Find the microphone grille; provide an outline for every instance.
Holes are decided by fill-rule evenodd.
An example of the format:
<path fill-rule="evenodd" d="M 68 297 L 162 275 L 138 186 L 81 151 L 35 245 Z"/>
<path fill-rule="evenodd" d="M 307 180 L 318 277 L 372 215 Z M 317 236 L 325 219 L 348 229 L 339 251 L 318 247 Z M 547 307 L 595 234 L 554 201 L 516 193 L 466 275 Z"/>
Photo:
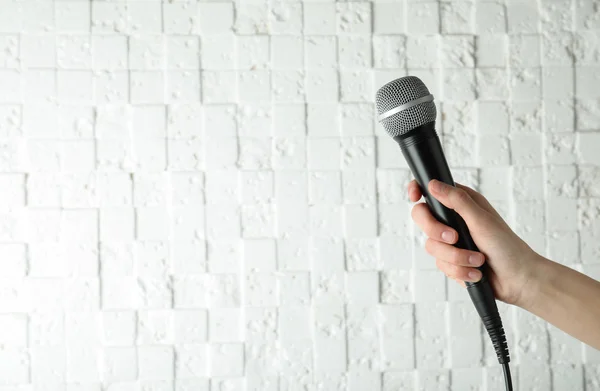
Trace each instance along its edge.
<path fill-rule="evenodd" d="M 376 98 L 376 104 L 379 115 L 400 106 L 430 94 L 429 90 L 421 80 L 414 76 L 407 76 L 392 81 L 386 84 L 377 91 Z M 417 127 L 436 120 L 436 108 L 434 102 L 426 102 L 415 105 L 380 121 L 388 133 L 393 137 L 401 135 Z"/>

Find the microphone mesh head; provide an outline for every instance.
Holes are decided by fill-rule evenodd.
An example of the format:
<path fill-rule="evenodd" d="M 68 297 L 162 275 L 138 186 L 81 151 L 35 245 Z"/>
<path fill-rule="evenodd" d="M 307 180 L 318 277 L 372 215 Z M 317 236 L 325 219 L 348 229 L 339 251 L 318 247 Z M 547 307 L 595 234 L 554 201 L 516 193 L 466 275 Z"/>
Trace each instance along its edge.
<path fill-rule="evenodd" d="M 397 107 L 431 94 L 421 79 L 414 76 L 407 76 L 392 81 L 386 84 L 377 91 L 376 98 L 376 104 L 379 115 Z M 436 108 L 434 102 L 426 102 L 418 104 L 384 119 L 381 122 L 388 133 L 393 137 L 401 135 L 419 126 L 435 121 L 436 115 Z"/>

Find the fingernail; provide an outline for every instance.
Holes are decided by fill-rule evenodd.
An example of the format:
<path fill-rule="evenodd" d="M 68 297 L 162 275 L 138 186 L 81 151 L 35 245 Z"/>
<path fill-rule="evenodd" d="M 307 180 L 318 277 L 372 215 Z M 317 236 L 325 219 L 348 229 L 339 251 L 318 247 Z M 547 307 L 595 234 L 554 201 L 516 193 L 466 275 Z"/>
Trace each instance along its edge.
<path fill-rule="evenodd" d="M 441 236 L 443 240 L 450 243 L 454 241 L 455 236 L 454 232 L 450 231 L 445 231 L 443 232 L 442 232 Z"/>
<path fill-rule="evenodd" d="M 480 272 L 478 271 L 472 271 L 468 273 L 469 278 L 474 281 L 479 281 L 481 277 Z"/>
<path fill-rule="evenodd" d="M 482 257 L 479 255 L 474 254 L 469 256 L 469 263 L 472 265 L 476 266 L 480 266 L 483 262 Z"/>
<path fill-rule="evenodd" d="M 431 185 L 433 190 L 436 192 L 440 193 L 442 192 L 445 185 L 443 182 L 437 180 L 433 180 Z"/>

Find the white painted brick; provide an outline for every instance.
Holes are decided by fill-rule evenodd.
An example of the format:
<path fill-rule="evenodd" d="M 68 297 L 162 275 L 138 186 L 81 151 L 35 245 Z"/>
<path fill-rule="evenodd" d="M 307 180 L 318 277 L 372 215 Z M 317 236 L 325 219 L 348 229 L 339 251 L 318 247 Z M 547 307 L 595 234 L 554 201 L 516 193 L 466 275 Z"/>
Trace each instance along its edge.
<path fill-rule="evenodd" d="M 587 49 L 577 51 L 574 55 L 572 48 L 574 45 L 574 38 L 571 33 L 563 32 L 553 32 L 542 35 L 542 61 L 544 65 L 555 66 L 570 66 L 573 64 L 574 58 L 586 58 L 589 54 L 583 54 Z M 593 40 L 589 42 L 595 42 Z"/>
<path fill-rule="evenodd" d="M 471 34 L 475 32 L 474 13 L 475 5 L 472 1 L 464 1 L 442 2 L 440 6 L 441 22 L 441 29 L 443 34 Z"/>
<path fill-rule="evenodd" d="M 508 32 L 512 34 L 520 34 L 535 33 L 539 32 L 540 26 L 540 20 L 539 9 L 536 4 L 535 6 L 529 2 L 522 0 L 515 0 L 507 4 L 507 10 Z"/>
<path fill-rule="evenodd" d="M 233 4 L 221 3 L 198 3 L 198 22 L 199 26 L 198 29 L 201 34 L 222 34 L 230 32 L 233 27 L 234 19 L 234 9 Z"/>
<path fill-rule="evenodd" d="M 576 162 L 576 141 L 574 133 L 563 133 L 561 134 L 551 134 L 546 137 L 545 142 L 546 161 L 551 164 L 568 164 Z"/>
<path fill-rule="evenodd" d="M 318 274 L 314 274 L 312 278 L 312 288 L 311 295 L 314 299 L 314 303 L 319 306 L 342 305 L 345 294 L 345 280 L 343 272 L 323 272 Z"/>
<path fill-rule="evenodd" d="M 196 31 L 198 20 L 198 14 L 197 3 L 191 3 L 177 2 L 173 3 L 163 4 L 163 18 L 164 32 L 172 34 L 189 34 Z"/>
<path fill-rule="evenodd" d="M 576 130 L 597 130 L 597 125 L 598 117 L 600 113 L 599 106 L 599 100 L 577 100 L 575 104 L 575 109 L 577 113 L 576 122 Z"/>
<path fill-rule="evenodd" d="M 239 69 L 262 69 L 267 68 L 267 66 L 270 62 L 270 37 L 266 36 L 260 36 L 253 35 L 249 36 L 237 36 L 237 57 Z M 203 60 L 202 65 L 203 69 L 206 68 Z M 203 47 L 203 42 L 200 46 Z"/>
<path fill-rule="evenodd" d="M 65 382 L 66 349 L 63 347 L 39 347 L 32 349 L 30 355 L 30 364 L 31 382 L 39 387 L 43 384 L 59 384 Z"/>
<path fill-rule="evenodd" d="M 407 32 L 414 35 L 422 35 L 435 34 L 439 33 L 440 17 L 439 3 L 432 1 L 427 1 L 411 2 L 413 1 L 407 3 L 406 20 L 407 18 Z"/>
<path fill-rule="evenodd" d="M 23 27 L 23 7 L 21 3 L 16 1 L 3 1 L 2 6 L 6 13 L 3 13 L 2 17 L 0 20 L 0 24 L 2 27 L 2 32 L 19 32 Z"/>
<path fill-rule="evenodd" d="M 175 391 L 209 391 L 209 383 L 208 379 L 196 378 L 198 379 L 176 379 L 175 386 Z"/>
<path fill-rule="evenodd" d="M 541 74 L 539 68 L 517 68 L 512 72 L 510 81 L 512 85 L 512 97 L 515 101 L 532 100 L 539 99 L 541 96 Z"/>
<path fill-rule="evenodd" d="M 276 275 L 273 273 L 248 273 L 245 277 L 244 286 L 245 284 L 244 299 L 244 303 L 249 306 L 265 307 L 266 306 L 276 306 L 278 303 L 278 283 Z"/>
<path fill-rule="evenodd" d="M 513 102 L 509 109 L 511 122 L 510 126 L 511 133 L 537 133 L 541 132 L 541 120 L 543 109 L 541 102 L 535 101 L 529 102 Z"/>
<path fill-rule="evenodd" d="M 342 241 L 338 239 L 326 238 L 311 238 L 310 247 L 309 247 L 312 266 L 317 273 L 340 271 L 344 270 L 344 263 L 345 259 L 344 252 L 344 247 Z"/>
<path fill-rule="evenodd" d="M 136 314 L 131 311 L 106 311 L 102 313 L 102 321 L 101 325 L 103 330 L 103 337 L 102 341 L 105 346 L 125 346 L 134 344 L 136 339 Z"/>
<path fill-rule="evenodd" d="M 103 354 L 102 365 L 103 365 L 102 380 L 107 383 L 113 383 L 131 381 L 137 380 L 137 362 L 136 349 L 133 347 L 110 347 L 103 350 L 102 356 Z"/>
<path fill-rule="evenodd" d="M 521 134 L 510 139 L 510 150 L 512 163 L 519 166 L 539 166 L 542 162 L 542 149 L 541 151 L 542 138 L 540 134 Z M 560 158 L 561 152 L 561 147 L 553 147 L 556 148 L 550 151 L 546 150 L 546 155 L 552 163 L 569 163 Z M 549 142 L 551 146 L 556 144 Z"/>
<path fill-rule="evenodd" d="M 237 34 L 241 35 L 264 34 L 268 33 L 270 26 L 270 19 L 268 13 L 268 5 L 257 2 L 254 4 L 252 3 L 239 5 L 236 10 L 236 19 L 234 25 L 234 30 Z"/>
<path fill-rule="evenodd" d="M 571 132 L 575 129 L 574 108 L 572 102 L 567 101 L 547 100 L 544 103 L 544 129 L 548 132 L 556 133 L 559 132 Z M 578 122 L 580 122 L 580 118 L 578 116 Z"/>
<path fill-rule="evenodd" d="M 209 227 L 206 233 L 207 238 L 211 239 L 214 238 L 234 238 L 240 235 L 241 231 L 241 222 L 239 214 L 239 209 L 233 208 L 229 205 L 223 204 L 225 205 L 211 205 L 206 212 L 206 226 Z"/>
<path fill-rule="evenodd" d="M 271 38 L 271 58 L 273 69 L 279 69 L 294 70 L 301 69 L 303 65 L 304 51 L 304 46 L 302 38 L 295 36 L 275 36 Z"/>
<path fill-rule="evenodd" d="M 143 380 L 169 380 L 174 378 L 174 353 L 172 347 L 146 346 L 137 346 L 138 375 L 138 379 Z"/>
<path fill-rule="evenodd" d="M 384 2 L 378 2 L 373 4 L 374 20 L 374 33 L 383 34 L 397 34 L 404 33 L 406 28 L 405 16 L 406 14 L 406 6 L 404 3 Z"/>
<path fill-rule="evenodd" d="M 238 84 L 239 98 L 242 102 L 265 101 L 271 100 L 270 72 L 262 70 L 253 70 L 251 71 L 246 71 L 238 73 Z M 224 88 L 224 83 L 219 83 L 220 88 Z M 233 74 L 222 74 L 231 77 Z"/>
<path fill-rule="evenodd" d="M 279 285 L 280 303 L 284 306 L 304 306 L 310 304 L 310 277 L 308 273 L 304 272 L 291 272 L 289 273 L 285 273 L 279 276 Z"/>
<path fill-rule="evenodd" d="M 544 98 L 561 99 L 567 99 L 573 96 L 574 90 L 574 80 L 573 75 L 574 71 L 573 68 L 561 67 L 544 67 L 542 74 L 543 96 Z"/>
<path fill-rule="evenodd" d="M 440 50 L 441 44 L 438 36 L 426 36 L 409 36 L 406 41 L 406 52 L 407 66 L 410 68 L 415 68 L 419 69 L 424 68 L 437 68 L 440 60 L 439 61 L 438 51 Z M 414 5 L 419 3 L 410 3 Z"/>
<path fill-rule="evenodd" d="M 337 26 L 337 32 L 342 35 L 347 34 L 368 34 L 371 30 L 371 8 L 368 4 L 357 2 L 336 4 Z"/>
<path fill-rule="evenodd" d="M 301 2 L 278 2 L 270 5 L 270 33 L 274 35 L 290 35 L 299 34 L 302 32 L 303 20 L 303 10 Z"/>
<path fill-rule="evenodd" d="M 481 68 L 494 67 L 504 67 L 507 63 L 507 39 L 505 35 L 496 34 L 498 35 L 483 35 L 475 37 L 476 46 L 475 51 L 476 61 L 477 67 Z M 494 4 L 492 3 L 483 3 L 486 4 Z"/>
<path fill-rule="evenodd" d="M 142 33 L 159 33 L 162 29 L 162 8 L 160 4 L 149 2 L 135 2 L 127 6 L 128 10 L 129 30 L 137 34 Z"/>
<path fill-rule="evenodd" d="M 345 235 L 350 238 L 358 238 L 373 237 L 377 235 L 377 211 L 375 205 L 368 205 L 365 204 L 361 205 L 345 205 L 344 210 Z"/>
<path fill-rule="evenodd" d="M 379 301 L 379 275 L 375 272 L 356 272 L 354 273 L 347 273 L 346 276 L 347 300 L 350 305 L 354 305 L 369 306 L 377 304 Z"/>
<path fill-rule="evenodd" d="M 552 375 L 552 382 L 553 386 L 557 388 L 566 387 L 573 390 L 584 390 L 583 378 L 582 373 L 582 366 L 578 365 L 562 364 L 557 365 L 553 365 L 551 369 Z"/>
<path fill-rule="evenodd" d="M 180 344 L 194 344 L 207 341 L 208 330 L 207 315 L 207 311 L 203 310 L 175 310 L 173 314 L 173 334 L 176 342 Z"/>
<path fill-rule="evenodd" d="M 167 71 L 165 75 L 166 84 L 166 99 L 168 103 L 179 102 L 195 102 L 200 101 L 201 83 L 199 73 L 198 71 L 193 71 L 185 70 L 183 71 Z"/>
<path fill-rule="evenodd" d="M 240 309 L 236 308 L 216 308 L 210 310 L 209 317 L 209 342 L 241 342 L 242 316 Z"/>
<path fill-rule="evenodd" d="M 101 359 L 99 350 L 95 348 L 81 347 L 76 348 L 71 348 L 67 351 L 66 360 L 66 378 L 67 382 L 100 381 L 99 365 Z"/>
<path fill-rule="evenodd" d="M 208 357 L 207 346 L 203 344 L 198 344 L 194 345 L 184 345 L 176 348 L 175 373 L 175 379 L 196 379 L 207 376 L 207 368 L 209 360 Z"/>
<path fill-rule="evenodd" d="M 307 109 L 307 126 L 310 138 L 308 140 L 309 148 L 312 142 L 318 144 L 326 142 L 326 140 L 313 140 L 312 137 L 327 137 L 338 136 L 340 133 L 340 127 L 341 119 L 338 110 L 338 104 L 322 104 L 310 104 Z M 310 154 L 308 156 L 310 159 Z"/>
<path fill-rule="evenodd" d="M 210 372 L 211 376 L 219 377 L 222 376 L 240 376 L 243 372 L 243 359 L 244 355 L 243 346 L 240 344 L 209 344 L 209 357 L 211 364 Z"/>
<path fill-rule="evenodd" d="M 336 30 L 336 5 L 328 2 L 308 2 L 304 4 L 304 34 L 316 35 L 335 34 Z"/>
<path fill-rule="evenodd" d="M 138 36 L 133 36 L 129 38 L 128 47 L 128 64 L 131 70 L 157 70 L 161 69 L 165 66 L 166 48 L 163 37 L 159 35 L 142 35 Z"/>
<path fill-rule="evenodd" d="M 94 81 L 95 99 L 95 104 L 123 104 L 127 102 L 129 98 L 129 76 L 127 71 L 114 71 L 108 72 L 95 73 Z"/>
<path fill-rule="evenodd" d="M 473 37 L 463 36 L 446 36 L 442 38 L 442 51 L 441 55 L 442 59 L 442 66 L 449 68 L 461 68 L 465 67 L 470 68 L 474 67 L 474 58 L 475 42 Z"/>
<path fill-rule="evenodd" d="M 515 68 L 526 67 L 537 67 L 541 65 L 541 52 L 540 54 L 541 46 L 540 37 L 537 35 L 520 35 L 516 36 L 509 36 L 510 65 Z"/>
<path fill-rule="evenodd" d="M 402 36 L 373 36 L 373 64 L 375 68 L 399 68 L 404 66 L 406 61 L 406 38 Z"/>

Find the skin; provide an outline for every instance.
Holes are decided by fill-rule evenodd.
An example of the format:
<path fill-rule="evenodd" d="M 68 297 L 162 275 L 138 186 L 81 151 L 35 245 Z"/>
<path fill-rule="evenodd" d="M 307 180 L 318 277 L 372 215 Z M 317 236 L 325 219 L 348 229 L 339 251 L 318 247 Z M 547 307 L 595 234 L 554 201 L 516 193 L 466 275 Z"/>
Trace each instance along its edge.
<path fill-rule="evenodd" d="M 426 251 L 435 258 L 437 267 L 449 277 L 464 285 L 464 281 L 477 282 L 482 275 L 475 267 L 487 262 L 490 271 L 489 278 L 497 299 L 522 308 L 538 316 L 594 348 L 600 349 L 600 282 L 574 270 L 543 257 L 532 250 L 530 246 L 517 236 L 483 195 L 468 187 L 458 184 L 455 188 L 433 179 L 428 185 L 429 193 L 447 207 L 454 210 L 465 220 L 472 237 L 480 252 L 474 252 L 454 247 L 459 234 L 453 229 L 437 221 L 424 203 L 417 203 L 412 209 L 412 218 L 417 225 L 428 237 L 425 247 Z M 408 186 L 409 199 L 413 202 L 420 201 L 422 194 L 418 184 L 413 180 Z"/>

